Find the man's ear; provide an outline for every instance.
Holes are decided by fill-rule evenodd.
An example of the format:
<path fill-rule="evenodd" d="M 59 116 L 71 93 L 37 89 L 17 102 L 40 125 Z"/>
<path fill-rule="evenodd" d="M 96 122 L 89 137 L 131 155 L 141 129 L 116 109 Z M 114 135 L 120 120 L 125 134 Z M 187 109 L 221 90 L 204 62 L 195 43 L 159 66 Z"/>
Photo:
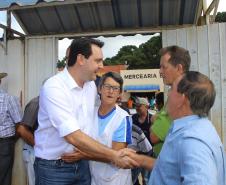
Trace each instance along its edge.
<path fill-rule="evenodd" d="M 184 98 L 184 104 L 186 104 L 189 108 L 190 106 L 190 101 L 187 96 L 183 94 Z"/>
<path fill-rule="evenodd" d="M 178 103 L 178 107 L 182 107 L 181 108 L 188 105 L 189 103 L 190 105 L 190 103 L 186 95 L 184 94 L 181 95 L 181 100 L 179 104 Z"/>
<path fill-rule="evenodd" d="M 177 64 L 177 68 L 179 73 L 182 74 L 184 73 L 184 70 L 182 64 Z"/>
<path fill-rule="evenodd" d="M 84 65 L 84 56 L 82 54 L 78 54 L 76 60 L 77 60 L 76 63 L 78 63 L 80 65 Z"/>
<path fill-rule="evenodd" d="M 181 109 L 184 105 L 186 102 L 186 96 L 184 94 L 180 94 L 182 95 L 178 97 L 178 102 L 176 106 L 177 108 Z"/>

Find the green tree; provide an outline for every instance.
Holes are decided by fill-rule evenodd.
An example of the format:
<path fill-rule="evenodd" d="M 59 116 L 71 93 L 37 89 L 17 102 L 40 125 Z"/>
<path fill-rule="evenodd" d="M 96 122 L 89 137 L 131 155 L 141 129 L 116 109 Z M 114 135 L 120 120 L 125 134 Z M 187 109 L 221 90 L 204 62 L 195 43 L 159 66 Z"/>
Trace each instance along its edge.
<path fill-rule="evenodd" d="M 138 49 L 134 51 L 133 55 L 134 57 L 132 61 L 131 59 L 128 63 L 129 66 L 128 69 L 143 69 L 147 68 L 146 62 L 147 64 L 147 62 L 145 54 L 138 48 Z"/>
<path fill-rule="evenodd" d="M 137 49 L 137 47 L 132 45 L 126 45 L 128 46 L 123 46 L 119 51 L 117 55 L 111 58 L 106 58 L 104 62 L 105 65 L 113 65 L 124 64 L 128 64 L 129 60 L 130 57 L 133 56 L 133 51 Z"/>
<path fill-rule="evenodd" d="M 58 60 L 57 63 L 56 67 L 59 68 L 57 69 L 63 68 L 67 65 L 66 64 L 67 57 L 65 56 L 62 60 Z"/>
<path fill-rule="evenodd" d="M 161 38 L 162 37 L 158 36 L 157 37 L 153 37 L 150 39 L 145 43 L 140 45 L 138 49 L 136 46 L 131 45 L 123 46 L 119 51 L 117 55 L 111 58 L 106 58 L 104 62 L 105 65 L 110 65 L 125 64 L 129 65 L 128 69 L 143 69 L 158 68 L 159 66 L 159 62 L 160 58 L 158 53 L 160 48 L 162 47 L 161 42 Z"/>
<path fill-rule="evenodd" d="M 146 67 L 153 68 L 159 68 L 159 62 L 160 60 L 159 51 L 162 47 L 162 43 L 161 36 L 155 36 L 157 37 L 153 37 L 145 43 L 140 45 L 139 49 L 140 49 L 143 54 L 144 52 L 145 58 Z"/>
<path fill-rule="evenodd" d="M 215 18 L 215 22 L 226 22 L 226 12 L 218 12 Z"/>

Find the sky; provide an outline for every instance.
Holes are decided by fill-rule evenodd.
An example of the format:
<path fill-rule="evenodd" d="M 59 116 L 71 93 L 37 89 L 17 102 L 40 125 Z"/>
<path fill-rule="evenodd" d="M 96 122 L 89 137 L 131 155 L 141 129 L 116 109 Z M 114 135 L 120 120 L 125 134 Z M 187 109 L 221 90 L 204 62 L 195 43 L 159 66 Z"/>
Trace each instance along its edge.
<path fill-rule="evenodd" d="M 120 48 L 126 45 L 134 45 L 138 47 L 139 45 L 148 41 L 151 37 L 150 35 L 146 35 L 144 36 L 140 35 L 130 36 L 124 36 L 118 35 L 120 36 L 112 37 L 106 37 L 108 38 L 102 37 L 98 37 L 98 39 L 99 39 L 105 43 L 103 49 L 104 58 L 115 56 L 118 52 Z M 61 59 L 65 56 L 65 53 L 66 49 L 70 44 L 71 40 L 67 39 L 64 39 L 59 41 L 58 58 Z M 218 12 L 221 12 L 226 11 L 226 0 L 220 0 L 218 8 Z M 16 21 L 15 18 L 12 18 L 12 28 L 19 31 L 23 33 L 22 29 L 20 27 Z M 6 17 L 5 12 L 0 11 L 0 23 L 7 25 L 6 24 Z M 207 0 L 207 3 L 210 4 L 212 0 Z M 2 35 L 2 29 L 0 29 L 0 35 Z"/>
<path fill-rule="evenodd" d="M 107 37 L 107 38 L 102 36 L 96 38 L 104 42 L 104 45 L 102 49 L 104 57 L 104 58 L 111 57 L 115 56 L 118 52 L 120 48 L 126 45 L 134 45 L 138 47 L 140 44 L 144 43 L 150 39 L 153 35 L 145 35 L 145 36 L 138 34 L 139 35 L 131 36 L 123 36 L 119 35 L 115 37 Z M 61 59 L 65 56 L 66 50 L 66 48 L 70 45 L 71 41 L 72 40 L 66 39 L 64 39 L 59 41 L 59 45 L 58 58 Z M 155 34 L 154 36 L 158 35 L 159 34 Z"/>

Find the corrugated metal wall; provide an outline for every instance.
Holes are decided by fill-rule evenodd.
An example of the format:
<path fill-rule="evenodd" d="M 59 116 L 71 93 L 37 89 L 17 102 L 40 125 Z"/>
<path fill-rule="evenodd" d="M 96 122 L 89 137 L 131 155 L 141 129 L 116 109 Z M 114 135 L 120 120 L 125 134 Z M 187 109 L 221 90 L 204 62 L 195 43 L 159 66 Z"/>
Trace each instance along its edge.
<path fill-rule="evenodd" d="M 26 38 L 25 43 L 25 96 L 25 100 L 26 104 L 31 98 L 38 96 L 40 88 L 41 87 L 44 80 L 45 80 L 56 73 L 56 64 L 58 56 L 58 40 L 54 37 L 50 37 L 46 38 Z"/>
<path fill-rule="evenodd" d="M 165 31 L 162 32 L 162 38 L 163 46 L 178 45 L 188 49 L 190 52 L 192 60 L 191 70 L 196 70 L 201 72 L 207 75 L 214 82 L 217 94 L 215 102 L 210 114 L 210 117 L 218 132 L 223 142 L 226 150 L 226 23 L 222 23 L 218 24 L 213 24 L 206 26 L 194 27 L 175 30 Z"/>
<path fill-rule="evenodd" d="M 25 38 L 25 45 L 23 41 L 18 39 L 12 40 L 7 41 L 7 47 L 6 51 L 1 45 L 0 48 L 0 72 L 7 72 L 8 76 L 2 80 L 1 88 L 18 97 L 23 96 L 22 103 L 24 105 L 31 99 L 39 94 L 39 90 L 41 86 L 43 81 L 56 73 L 56 64 L 58 56 L 58 40 L 54 37 L 49 37 L 47 38 Z"/>
<path fill-rule="evenodd" d="M 1 47 L 0 45 L 0 72 L 7 72 L 8 76 L 2 80 L 2 85 L 0 86 L 11 94 L 20 97 L 20 93 L 24 90 L 24 45 L 23 41 L 19 40 L 11 40 L 9 41 L 8 41 L 6 46 L 7 46 L 6 50 Z"/>

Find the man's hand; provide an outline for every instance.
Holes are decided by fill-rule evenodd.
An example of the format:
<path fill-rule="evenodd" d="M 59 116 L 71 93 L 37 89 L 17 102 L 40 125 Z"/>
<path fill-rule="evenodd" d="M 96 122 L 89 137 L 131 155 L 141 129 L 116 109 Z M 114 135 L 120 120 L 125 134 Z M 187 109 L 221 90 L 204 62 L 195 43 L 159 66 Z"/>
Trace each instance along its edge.
<path fill-rule="evenodd" d="M 123 151 L 125 149 L 122 149 L 118 151 L 115 151 L 115 157 L 113 159 L 112 163 L 118 167 L 121 168 L 128 169 L 138 167 L 139 165 L 136 161 L 126 155 Z M 131 151 L 132 152 L 136 152 L 134 151 L 130 149 Z"/>
<path fill-rule="evenodd" d="M 18 123 L 17 125 L 16 123 L 16 134 L 20 137 L 28 144 L 32 146 L 34 146 L 35 142 L 34 141 L 34 135 L 29 129 L 27 125 L 26 127 L 26 125 L 22 123 Z"/>
<path fill-rule="evenodd" d="M 75 162 L 85 158 L 86 156 L 78 150 L 73 151 L 75 152 L 69 153 L 64 153 L 61 157 L 62 160 L 69 163 Z"/>
<path fill-rule="evenodd" d="M 145 155 L 137 154 L 134 150 L 127 148 L 120 150 L 121 154 L 121 156 L 127 157 L 131 160 L 136 162 L 137 166 L 133 166 L 136 167 L 140 167 L 144 168 L 148 170 L 152 169 L 154 165 L 155 159 Z"/>
<path fill-rule="evenodd" d="M 136 151 L 133 150 L 129 148 L 125 148 L 121 150 L 120 151 L 122 156 L 126 156 L 135 161 L 137 161 L 135 162 L 139 165 L 137 166 L 135 167 L 141 167 L 141 166 L 143 162 L 140 157 L 141 156 L 137 154 Z"/>

